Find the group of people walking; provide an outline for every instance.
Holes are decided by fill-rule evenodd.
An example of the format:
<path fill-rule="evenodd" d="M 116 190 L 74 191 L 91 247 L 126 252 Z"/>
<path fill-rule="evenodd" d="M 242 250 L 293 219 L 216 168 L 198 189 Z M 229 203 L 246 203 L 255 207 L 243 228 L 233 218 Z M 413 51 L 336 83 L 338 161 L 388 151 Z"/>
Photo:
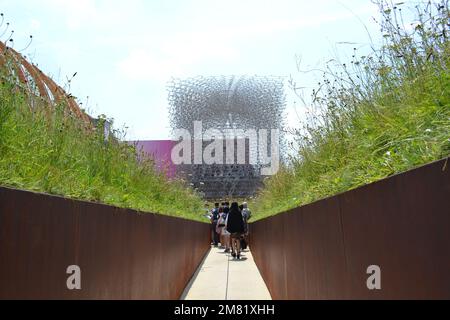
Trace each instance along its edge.
<path fill-rule="evenodd" d="M 220 203 L 215 203 L 214 208 L 209 213 L 209 217 L 211 221 L 211 236 L 213 244 L 216 247 L 220 245 L 227 253 L 231 252 L 232 258 L 241 259 L 241 251 L 246 249 L 248 242 L 248 221 L 251 217 L 251 213 L 246 202 L 243 203 L 239 206 L 238 202 L 233 202 L 230 207 L 229 202 L 224 202 Z"/>

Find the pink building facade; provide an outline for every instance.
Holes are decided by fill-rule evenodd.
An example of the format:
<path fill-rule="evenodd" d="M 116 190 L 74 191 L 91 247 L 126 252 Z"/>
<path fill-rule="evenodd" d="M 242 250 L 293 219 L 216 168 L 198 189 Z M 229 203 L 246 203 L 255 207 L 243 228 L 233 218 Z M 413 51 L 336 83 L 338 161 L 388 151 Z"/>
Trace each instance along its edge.
<path fill-rule="evenodd" d="M 165 172 L 166 176 L 170 178 L 174 177 L 176 174 L 176 167 L 173 163 L 171 159 L 171 154 L 172 148 L 176 145 L 177 141 L 167 140 L 150 140 L 148 141 L 131 141 L 128 143 L 135 145 L 138 152 L 142 152 L 151 157 L 155 160 L 156 167 L 162 172 Z"/>

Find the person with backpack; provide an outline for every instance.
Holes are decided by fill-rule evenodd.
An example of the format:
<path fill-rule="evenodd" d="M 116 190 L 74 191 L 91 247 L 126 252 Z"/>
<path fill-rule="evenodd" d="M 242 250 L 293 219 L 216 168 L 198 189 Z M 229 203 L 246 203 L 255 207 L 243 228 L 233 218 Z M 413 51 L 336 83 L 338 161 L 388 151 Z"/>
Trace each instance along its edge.
<path fill-rule="evenodd" d="M 241 210 L 244 221 L 245 233 L 248 234 L 248 222 L 251 217 L 251 211 L 249 210 L 247 202 L 243 202 L 242 205 L 242 210 Z"/>
<path fill-rule="evenodd" d="M 241 240 L 241 247 L 244 251 L 247 248 L 248 244 L 249 226 L 248 221 L 251 217 L 251 212 L 248 208 L 248 206 L 247 202 L 243 202 L 241 212 L 243 217 L 244 223 L 244 233 Z"/>
<path fill-rule="evenodd" d="M 226 222 L 226 229 L 231 235 L 231 248 L 232 252 L 231 255 L 235 258 L 240 259 L 240 255 L 241 251 L 240 241 L 241 237 L 244 232 L 244 221 L 240 210 L 237 202 L 233 202 L 231 205 Z"/>
<path fill-rule="evenodd" d="M 219 208 L 219 217 L 216 228 L 216 231 L 219 236 L 219 242 L 220 242 L 222 246 L 223 244 L 221 232 L 221 229 L 223 226 L 222 216 L 223 212 L 223 208 L 221 205 Z"/>
<path fill-rule="evenodd" d="M 216 231 L 217 224 L 219 219 L 219 203 L 215 203 L 215 207 L 212 209 L 211 216 L 211 230 L 213 242 L 213 244 L 216 248 L 218 245 L 219 239 L 219 235 Z"/>
<path fill-rule="evenodd" d="M 220 217 L 218 221 L 217 227 L 217 231 L 220 235 L 220 242 L 222 246 L 223 246 L 225 250 L 224 252 L 227 253 L 230 251 L 230 246 L 231 248 L 230 241 L 230 235 L 228 231 L 227 231 L 225 227 L 226 225 L 226 221 L 229 209 L 227 207 L 223 208 L 220 208 Z"/>

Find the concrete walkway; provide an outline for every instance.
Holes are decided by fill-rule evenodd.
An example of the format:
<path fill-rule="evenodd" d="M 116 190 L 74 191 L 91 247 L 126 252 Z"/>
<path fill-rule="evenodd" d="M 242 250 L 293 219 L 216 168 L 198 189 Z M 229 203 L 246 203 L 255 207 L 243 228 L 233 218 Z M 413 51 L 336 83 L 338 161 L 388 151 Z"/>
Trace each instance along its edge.
<path fill-rule="evenodd" d="M 224 253 L 222 249 L 212 247 L 204 260 L 186 288 L 181 299 L 186 300 L 271 300 L 270 294 L 257 268 L 250 251 L 246 249 L 241 255 L 241 260 L 233 260 L 230 254 Z"/>

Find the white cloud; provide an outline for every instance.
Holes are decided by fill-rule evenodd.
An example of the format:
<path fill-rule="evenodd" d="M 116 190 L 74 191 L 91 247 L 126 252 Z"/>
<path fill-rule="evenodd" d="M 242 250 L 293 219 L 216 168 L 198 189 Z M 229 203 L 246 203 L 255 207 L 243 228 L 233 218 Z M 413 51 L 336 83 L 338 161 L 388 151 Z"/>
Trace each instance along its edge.
<path fill-rule="evenodd" d="M 227 7 L 230 12 L 224 12 L 223 15 L 219 12 L 209 15 L 207 11 L 203 13 L 200 20 L 195 17 L 189 17 L 189 22 L 181 20 L 176 22 L 181 26 L 178 30 L 164 30 L 160 33 L 149 25 L 145 29 L 134 31 L 131 36 L 123 37 L 119 34 L 101 39 L 104 43 L 119 46 L 125 44 L 129 51 L 128 56 L 117 64 L 119 71 L 130 79 L 142 80 L 149 79 L 166 81 L 170 76 L 180 76 L 202 65 L 221 64 L 228 64 L 236 61 L 241 58 L 240 46 L 247 43 L 268 44 L 279 35 L 287 31 L 304 30 L 315 27 L 325 23 L 348 19 L 373 9 L 369 6 L 356 7 L 354 12 L 343 10 L 329 13 L 318 10 L 308 15 L 289 12 L 288 17 L 282 18 L 286 12 L 282 10 L 272 18 L 270 8 L 265 8 L 265 12 L 244 17 L 225 17 L 233 11 Z"/>
<path fill-rule="evenodd" d="M 36 19 L 32 19 L 30 22 L 30 28 L 32 31 L 36 31 L 40 29 L 41 25 L 41 22 L 40 21 Z"/>
<path fill-rule="evenodd" d="M 77 1 L 69 0 L 44 0 L 41 5 L 47 6 L 53 10 L 58 11 L 65 15 L 65 20 L 66 24 L 69 29 L 74 30 L 78 29 L 84 24 L 90 21 L 94 21 L 99 17 L 99 13 L 96 7 L 96 0 L 75 0 Z"/>
<path fill-rule="evenodd" d="M 167 103 L 165 82 L 172 76 L 181 77 L 203 74 L 218 74 L 263 73 L 277 74 L 295 72 L 294 53 L 305 53 L 314 59 L 324 56 L 329 46 L 324 40 L 330 35 L 330 41 L 335 41 L 334 30 L 349 30 L 349 34 L 341 33 L 345 39 L 355 39 L 353 29 L 339 27 L 355 25 L 356 15 L 360 14 L 367 18 L 367 12 L 374 8 L 368 0 L 363 3 L 358 0 L 325 0 L 305 1 L 291 0 L 269 1 L 259 0 L 195 1 L 101 0 L 44 0 L 34 1 L 0 0 L 0 6 L 13 12 L 29 31 L 39 28 L 39 32 L 30 32 L 34 35 L 33 50 L 37 47 L 38 61 L 46 73 L 58 75 L 61 67 L 61 85 L 65 80 L 65 75 L 78 74 L 72 88 L 77 96 L 91 96 L 93 101 L 99 102 L 99 112 L 114 116 L 120 123 L 126 120 L 139 136 L 160 135 L 168 125 L 165 110 Z M 353 13 L 343 7 L 340 2 L 346 3 Z M 28 39 L 26 33 L 23 37 L 25 46 Z M 126 103 L 133 111 L 122 107 Z"/>
<path fill-rule="evenodd" d="M 178 75 L 183 73 L 183 71 L 178 63 L 174 63 L 169 59 L 157 57 L 144 49 L 137 49 L 131 51 L 128 56 L 117 64 L 117 67 L 120 73 L 129 79 L 136 80 L 149 80 L 166 81 L 173 75 Z"/>
<path fill-rule="evenodd" d="M 82 28 L 91 29 L 93 33 L 100 29 L 109 29 L 118 25 L 122 22 L 132 20 L 137 18 L 143 18 L 144 12 L 139 11 L 143 4 L 143 0 L 130 0 L 124 1 L 114 0 L 39 0 L 39 6 L 43 7 L 47 7 L 49 11 L 62 16 L 65 20 L 66 25 L 69 30 L 78 30 Z"/>
<path fill-rule="evenodd" d="M 239 50 L 231 40 L 220 37 L 216 38 L 206 34 L 191 33 L 173 34 L 163 38 L 148 38 L 148 42 L 131 41 L 128 55 L 121 61 L 117 65 L 119 72 L 130 79 L 139 80 L 148 80 L 167 81 L 171 76 L 179 77 L 193 71 L 197 65 L 207 62 L 226 63 L 233 61 L 239 57 Z"/>

